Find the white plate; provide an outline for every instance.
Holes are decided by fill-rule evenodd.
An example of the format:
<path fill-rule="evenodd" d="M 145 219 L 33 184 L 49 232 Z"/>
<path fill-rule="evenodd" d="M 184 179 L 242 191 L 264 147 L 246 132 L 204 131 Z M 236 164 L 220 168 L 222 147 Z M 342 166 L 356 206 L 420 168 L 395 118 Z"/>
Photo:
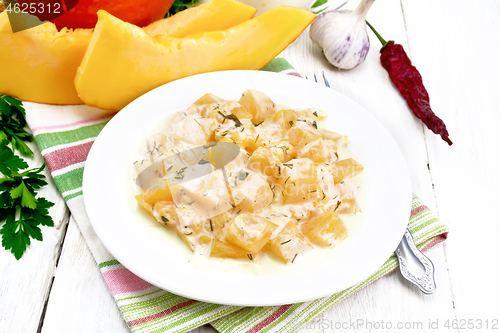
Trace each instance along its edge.
<path fill-rule="evenodd" d="M 117 114 L 102 130 L 92 148 L 86 163 L 83 184 L 84 198 L 87 212 L 96 233 L 110 253 L 133 273 L 152 284 L 176 294 L 207 302 L 236 305 L 278 305 L 310 300 L 338 292 L 364 280 L 377 270 L 393 253 L 402 237 L 408 221 L 411 207 L 411 189 L 408 170 L 404 159 L 395 142 L 384 128 L 369 112 L 336 91 L 298 77 L 261 71 L 223 71 L 192 76 L 162 86 L 137 99 Z M 227 264 L 211 261 L 192 254 L 174 233 L 163 228 L 136 207 L 130 171 L 146 135 L 150 135 L 162 120 L 174 112 L 184 110 L 201 96 L 209 92 L 225 99 L 237 100 L 245 89 L 255 89 L 265 92 L 275 102 L 295 109 L 317 107 L 326 111 L 330 117 L 326 128 L 348 135 L 351 149 L 363 165 L 369 176 L 364 210 L 365 218 L 358 233 L 336 255 L 314 258 L 289 265 L 277 264 L 274 270 L 258 269 L 251 265 L 232 267 Z"/>

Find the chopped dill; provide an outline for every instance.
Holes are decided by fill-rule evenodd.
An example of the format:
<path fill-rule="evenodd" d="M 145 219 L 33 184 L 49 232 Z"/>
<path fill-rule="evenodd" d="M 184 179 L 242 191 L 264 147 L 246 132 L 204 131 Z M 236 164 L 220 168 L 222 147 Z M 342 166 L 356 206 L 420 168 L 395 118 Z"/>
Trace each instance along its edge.
<path fill-rule="evenodd" d="M 218 113 L 226 119 L 229 119 L 234 121 L 235 122 L 235 126 L 238 127 L 242 126 L 242 124 L 239 119 L 238 119 L 236 115 L 232 114 L 228 115 L 224 115 L 222 112 L 218 111 Z"/>
<path fill-rule="evenodd" d="M 287 152 L 289 148 L 285 146 L 281 146 L 277 147 L 283 149 L 285 154 L 288 155 Z"/>
<path fill-rule="evenodd" d="M 273 197 L 271 201 L 268 206 L 270 206 L 274 200 L 276 196 L 274 189 L 276 185 L 275 185 L 271 187 L 271 184 L 269 184 L 271 190 L 273 194 Z"/>

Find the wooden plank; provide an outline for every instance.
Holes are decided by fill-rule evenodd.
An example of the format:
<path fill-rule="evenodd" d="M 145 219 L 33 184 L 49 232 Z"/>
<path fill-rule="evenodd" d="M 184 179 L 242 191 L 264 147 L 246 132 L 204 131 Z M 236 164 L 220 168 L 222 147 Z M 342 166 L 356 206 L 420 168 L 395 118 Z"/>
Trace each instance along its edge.
<path fill-rule="evenodd" d="M 36 332 L 43 312 L 45 302 L 49 293 L 59 256 L 60 245 L 64 237 L 69 215 L 66 205 L 57 191 L 52 179 L 45 170 L 49 185 L 40 190 L 39 195 L 56 204 L 49 210 L 56 227 L 42 227 L 43 241 L 32 241 L 26 252 L 18 262 L 10 252 L 0 249 L 0 332 Z M 30 147 L 35 153 L 35 157 L 27 158 L 30 167 L 38 167 L 44 162 L 35 144 L 31 142 Z"/>
<path fill-rule="evenodd" d="M 41 332 L 72 332 L 77 333 L 98 332 L 129 333 L 129 329 L 122 317 L 98 267 L 83 238 L 75 222 L 71 219 L 53 286 L 51 291 Z"/>
<path fill-rule="evenodd" d="M 458 320 L 473 320 L 473 328 L 485 330 L 487 319 L 491 328 L 492 319 L 500 320 L 498 301 L 500 294 L 498 279 L 499 268 L 492 256 L 499 253 L 498 241 L 500 234 L 497 211 L 500 185 L 498 147 L 500 140 L 500 95 L 498 91 L 500 84 L 500 65 L 497 58 L 500 53 L 500 3 L 494 0 L 473 2 L 461 0 L 451 3 L 443 0 L 404 1 L 403 6 L 407 19 L 408 36 L 411 42 L 412 57 L 421 72 L 429 92 L 434 110 L 446 123 L 454 144 L 450 149 L 436 136 L 426 132 L 431 172 L 434 180 L 436 197 L 441 218 L 449 222 L 451 230 L 450 238 L 446 245 L 447 258 Z"/>

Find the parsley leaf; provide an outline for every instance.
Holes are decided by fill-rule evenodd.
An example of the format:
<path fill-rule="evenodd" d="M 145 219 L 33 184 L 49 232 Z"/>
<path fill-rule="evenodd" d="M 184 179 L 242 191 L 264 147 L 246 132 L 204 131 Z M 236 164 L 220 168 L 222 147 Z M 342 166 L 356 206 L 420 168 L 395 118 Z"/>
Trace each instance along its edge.
<path fill-rule="evenodd" d="M 37 209 L 33 211 L 29 210 L 22 210 L 21 216 L 26 217 L 29 215 L 31 219 L 36 220 L 40 224 L 44 226 L 53 226 L 54 223 L 47 209 L 55 205 L 51 202 L 42 197 L 37 199 Z"/>
<path fill-rule="evenodd" d="M 30 238 L 32 238 L 41 241 L 43 240 L 42 234 L 37 221 L 33 220 L 15 220 L 12 216 L 8 216 L 6 222 L 0 230 L 0 234 L 2 234 L 2 246 L 6 249 L 10 249 L 16 259 L 20 259 L 26 249 L 27 245 L 31 245 Z"/>
<path fill-rule="evenodd" d="M 201 0 L 175 0 L 173 3 L 166 16 L 167 17 L 171 16 L 183 10 L 196 6 L 200 1 Z"/>
<path fill-rule="evenodd" d="M 0 142 L 9 141 L 14 149 L 17 150 L 23 155 L 33 155 L 33 151 L 25 144 L 25 141 L 31 141 L 32 137 L 30 133 L 27 132 L 23 129 L 26 127 L 25 112 L 21 102 L 11 97 L 4 95 L 0 95 Z"/>
<path fill-rule="evenodd" d="M 21 181 L 20 185 L 10 191 L 11 198 L 14 199 L 21 197 L 21 206 L 23 207 L 27 207 L 31 209 L 36 209 L 36 204 L 37 202 L 32 192 L 26 186 L 24 182 L 25 181 Z"/>
<path fill-rule="evenodd" d="M 14 149 L 25 155 L 34 154 L 24 141 L 31 141 L 32 135 L 23 129 L 26 125 L 25 114 L 22 102 L 8 96 L 0 95 L 0 174 L 4 176 L 0 178 L 0 233 L 2 237 L 2 246 L 13 253 L 16 259 L 20 259 L 26 250 L 27 246 L 31 244 L 31 239 L 44 240 L 39 226 L 53 226 L 54 224 L 48 210 L 54 204 L 42 197 L 36 198 L 36 191 L 47 184 L 43 171 L 45 167 L 45 162 L 41 167 L 27 170 L 28 164 L 21 157 L 14 155 Z"/>
<path fill-rule="evenodd" d="M 28 164 L 21 158 L 15 155 L 7 146 L 8 142 L 4 141 L 0 143 L 0 173 L 5 175 L 9 175 L 13 172 L 17 172 L 28 167 Z"/>

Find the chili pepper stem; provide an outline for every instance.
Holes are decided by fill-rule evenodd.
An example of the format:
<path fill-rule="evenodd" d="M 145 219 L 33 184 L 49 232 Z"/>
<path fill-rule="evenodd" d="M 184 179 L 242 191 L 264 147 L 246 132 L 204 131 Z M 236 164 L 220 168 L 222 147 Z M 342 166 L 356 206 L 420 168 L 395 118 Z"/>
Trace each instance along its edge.
<path fill-rule="evenodd" d="M 375 29 L 366 19 L 365 21 L 366 23 L 374 33 L 382 44 L 384 48 L 386 46 L 388 42 L 385 41 Z"/>

